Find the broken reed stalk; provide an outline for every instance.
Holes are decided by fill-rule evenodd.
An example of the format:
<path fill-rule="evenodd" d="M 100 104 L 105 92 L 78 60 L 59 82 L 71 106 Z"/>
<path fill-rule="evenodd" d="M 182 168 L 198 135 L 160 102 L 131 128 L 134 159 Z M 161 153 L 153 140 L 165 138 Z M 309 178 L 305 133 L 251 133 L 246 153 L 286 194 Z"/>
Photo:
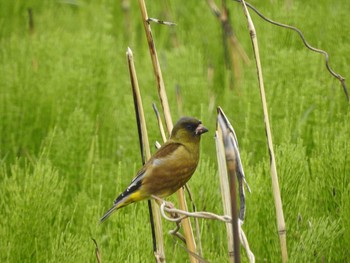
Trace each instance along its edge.
<path fill-rule="evenodd" d="M 286 229 L 279 186 L 276 165 L 271 132 L 268 114 L 265 92 L 263 78 L 262 70 L 259 51 L 258 42 L 254 25 L 244 0 L 241 0 L 242 4 L 245 15 L 247 19 L 250 35 L 253 47 L 257 70 L 259 85 L 264 117 L 265 128 L 270 158 L 270 166 L 272 183 L 275 206 L 277 219 L 278 232 L 280 240 L 281 251 L 282 255 L 282 262 L 287 262 L 288 256 L 287 252 L 286 233 Z"/>
<path fill-rule="evenodd" d="M 183 101 L 182 96 L 181 89 L 179 85 L 176 85 L 176 98 L 177 102 L 178 114 L 179 116 L 183 116 Z"/>
<path fill-rule="evenodd" d="M 102 262 L 101 257 L 99 250 L 98 245 L 95 239 L 93 237 L 92 239 L 95 245 L 95 254 L 97 262 L 97 263 L 101 263 Z"/>
<path fill-rule="evenodd" d="M 32 36 L 35 32 L 34 21 L 33 15 L 33 11 L 32 8 L 28 8 L 27 11 L 28 13 L 28 17 L 29 31 Z"/>
<path fill-rule="evenodd" d="M 241 76 L 241 70 L 240 59 L 242 59 L 245 64 L 249 64 L 250 61 L 248 56 L 240 44 L 234 32 L 233 27 L 231 24 L 229 11 L 226 5 L 226 0 L 222 0 L 222 4 L 221 11 L 213 0 L 207 0 L 208 5 L 221 24 L 222 30 L 222 39 L 225 57 L 225 62 L 227 69 L 232 70 L 234 78 L 233 81 L 240 82 Z"/>
<path fill-rule="evenodd" d="M 146 6 L 144 0 L 139 0 L 139 4 L 143 21 L 143 23 L 148 43 L 153 67 L 155 76 L 157 81 L 157 85 L 159 96 L 163 109 L 165 120 L 169 133 L 170 134 L 173 125 L 172 122 L 169 105 L 168 102 L 163 79 L 161 70 L 152 34 L 150 25 L 148 20 L 148 16 Z"/>
<path fill-rule="evenodd" d="M 156 115 L 157 120 L 159 128 L 163 142 L 167 141 L 166 140 L 166 137 L 160 115 L 155 103 L 152 103 L 152 106 Z"/>
<path fill-rule="evenodd" d="M 170 110 L 168 102 L 163 79 L 159 62 L 152 34 L 150 25 L 148 21 L 148 16 L 146 6 L 144 0 L 138 0 L 141 12 L 144 27 L 149 47 L 150 54 L 152 62 L 154 73 L 157 81 L 157 85 L 159 97 L 163 110 L 166 125 L 169 135 L 173 127 Z M 182 225 L 184 230 L 184 234 L 186 241 L 186 245 L 188 250 L 194 253 L 196 252 L 196 246 L 193 234 L 191 223 L 189 219 L 183 219 Z M 182 210 L 188 211 L 183 189 L 184 188 L 180 188 L 177 192 L 177 196 L 179 205 Z M 189 253 L 191 263 L 197 262 L 197 260 L 194 256 Z"/>
<path fill-rule="evenodd" d="M 126 52 L 129 70 L 134 102 L 137 123 L 142 160 L 143 164 L 151 157 L 150 147 L 149 144 L 146 123 L 142 103 L 141 96 L 138 84 L 136 72 L 134 64 L 132 51 L 129 47 Z M 161 217 L 160 211 L 158 206 L 154 200 L 148 200 L 148 203 L 150 215 L 150 220 L 152 228 L 153 249 L 156 260 L 156 262 L 165 262 L 165 256 L 163 236 Z"/>
<path fill-rule="evenodd" d="M 27 9 L 28 15 L 28 22 L 29 32 L 31 43 L 33 43 L 32 40 L 34 39 L 35 35 L 35 29 L 34 16 L 32 7 Z M 32 57 L 32 67 L 33 71 L 37 71 L 38 69 L 38 62 L 36 58 L 37 57 Z"/>
<path fill-rule="evenodd" d="M 201 237 L 199 223 L 198 218 L 195 217 L 194 220 L 195 220 L 196 230 L 196 240 L 198 245 L 197 246 L 198 255 L 195 253 L 191 252 L 187 250 L 190 254 L 195 256 L 197 258 L 202 256 L 202 252 Z M 164 142 L 166 141 L 165 134 L 161 118 L 158 110 L 155 104 L 153 103 L 152 105 L 155 112 L 159 127 L 161 135 L 163 139 L 163 143 Z M 187 193 L 191 203 L 192 203 L 192 210 L 196 212 L 196 207 L 192 197 L 192 194 L 187 183 L 186 185 L 185 183 L 184 187 L 187 191 Z M 160 145 L 157 141 L 156 143 L 156 147 L 157 149 L 160 148 Z M 178 235 L 177 236 L 177 231 L 175 236 L 176 236 L 180 238 L 183 242 L 183 238 Z"/>
<path fill-rule="evenodd" d="M 233 244 L 234 256 L 234 263 L 240 263 L 240 255 L 239 234 L 238 219 L 237 208 L 237 204 L 236 183 L 235 179 L 236 173 L 236 162 L 235 157 L 234 150 L 230 142 L 230 138 L 227 134 L 224 138 L 226 164 L 229 177 L 230 195 L 231 204 L 232 230 L 234 242 Z"/>
<path fill-rule="evenodd" d="M 196 240 L 198 245 L 197 246 L 198 256 L 197 254 L 186 249 L 190 254 L 197 258 L 197 259 L 202 257 L 202 253 L 201 236 L 200 231 L 199 222 L 197 217 L 194 217 L 194 219 L 196 227 Z M 155 112 L 159 127 L 162 138 L 164 143 L 166 141 L 165 134 L 161 118 L 158 110 L 155 104 L 153 103 L 152 105 Z M 192 197 L 192 194 L 187 183 L 186 185 L 185 183 L 184 187 L 187 191 L 188 196 L 192 205 L 192 209 L 195 213 L 196 211 L 196 207 Z M 177 237 L 181 240 L 185 242 L 184 238 L 181 235 L 181 238 L 178 232 L 176 232 L 180 229 L 175 230 L 177 231 L 171 231 L 170 234 L 172 234 Z M 160 144 L 156 141 L 156 148 L 160 148 Z"/>
<path fill-rule="evenodd" d="M 227 175 L 227 170 L 225 157 L 224 150 L 223 140 L 221 127 L 218 124 L 217 129 L 215 135 L 216 149 L 217 155 L 218 165 L 220 180 L 221 195 L 222 195 L 224 215 L 230 215 L 231 213 L 230 196 L 229 183 Z M 232 224 L 230 223 L 226 223 L 226 232 L 228 243 L 228 248 L 229 262 L 234 263 L 233 235 Z"/>
<path fill-rule="evenodd" d="M 246 208 L 245 201 L 245 196 L 244 185 L 246 185 L 248 191 L 250 192 L 249 186 L 246 182 L 238 145 L 238 141 L 233 128 L 223 111 L 219 106 L 217 112 L 217 125 L 215 137 L 220 180 L 220 184 L 225 215 L 230 214 L 232 210 L 231 206 L 232 202 L 238 203 L 237 198 L 232 199 L 229 186 L 228 173 L 232 174 L 237 177 L 240 206 L 240 210 L 237 222 L 237 226 L 239 234 L 239 238 L 242 245 L 246 252 L 250 262 L 255 263 L 255 257 L 250 248 L 242 227 L 244 221 Z M 234 262 L 234 254 L 238 250 L 232 249 L 235 243 L 233 232 L 232 223 L 226 224 L 227 230 L 229 257 L 230 262 Z M 230 165 L 231 170 L 227 170 Z"/>

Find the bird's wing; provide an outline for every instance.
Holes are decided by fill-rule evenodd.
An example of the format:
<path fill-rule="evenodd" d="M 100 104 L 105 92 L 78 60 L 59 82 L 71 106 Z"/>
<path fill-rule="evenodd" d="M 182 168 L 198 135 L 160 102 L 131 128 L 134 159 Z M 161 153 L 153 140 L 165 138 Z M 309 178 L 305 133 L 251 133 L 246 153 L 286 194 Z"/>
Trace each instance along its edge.
<path fill-rule="evenodd" d="M 138 191 L 142 185 L 143 180 L 150 172 L 154 167 L 162 163 L 168 159 L 181 145 L 180 143 L 177 143 L 169 141 L 163 145 L 151 158 L 143 167 L 137 174 L 135 178 L 131 182 L 127 189 L 121 194 L 117 197 L 112 208 L 109 209 L 106 213 L 100 220 L 101 223 L 106 220 L 112 213 L 114 211 L 121 207 L 133 202 L 147 198 L 147 197 L 143 195 L 142 191 Z"/>
<path fill-rule="evenodd" d="M 128 188 L 134 186 L 132 185 L 137 185 L 138 182 L 142 181 L 142 180 L 146 174 L 146 172 L 149 167 L 161 162 L 165 160 L 175 152 L 181 145 L 180 143 L 170 142 L 166 142 L 168 143 L 163 144 L 161 148 L 158 149 L 154 154 L 146 163 L 141 170 L 139 170 L 137 174 L 133 179 L 131 182 L 130 186 Z"/>
<path fill-rule="evenodd" d="M 146 165 L 151 164 L 157 159 L 160 160 L 169 158 L 181 145 L 182 147 L 182 144 L 180 143 L 169 141 L 163 145 L 162 146 L 152 157 L 147 163 Z"/>
<path fill-rule="evenodd" d="M 147 170 L 148 170 L 153 167 L 151 166 L 157 165 L 165 160 L 175 152 L 181 144 L 179 143 L 170 142 L 164 144 L 150 159 L 143 167 L 141 170 L 139 170 L 136 176 L 131 182 L 127 189 L 114 201 L 114 204 L 118 203 L 120 200 L 136 191 L 137 190 L 141 187 L 143 178 L 148 175 L 147 174 Z"/>

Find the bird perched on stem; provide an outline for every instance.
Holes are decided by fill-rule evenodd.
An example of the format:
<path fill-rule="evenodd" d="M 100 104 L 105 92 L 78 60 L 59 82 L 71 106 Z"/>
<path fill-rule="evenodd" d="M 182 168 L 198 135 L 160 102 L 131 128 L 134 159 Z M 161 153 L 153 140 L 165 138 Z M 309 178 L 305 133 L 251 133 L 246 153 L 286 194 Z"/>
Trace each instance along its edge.
<path fill-rule="evenodd" d="M 152 195 L 162 198 L 166 197 L 174 193 L 185 184 L 190 179 L 197 167 L 199 159 L 200 138 L 202 134 L 208 131 L 199 120 L 191 117 L 182 117 L 175 125 L 171 133 L 169 140 L 158 149 L 153 156 L 149 159 L 131 182 L 125 191 L 118 196 L 113 205 L 99 221 L 103 223 L 114 211 L 131 203 L 151 198 Z"/>

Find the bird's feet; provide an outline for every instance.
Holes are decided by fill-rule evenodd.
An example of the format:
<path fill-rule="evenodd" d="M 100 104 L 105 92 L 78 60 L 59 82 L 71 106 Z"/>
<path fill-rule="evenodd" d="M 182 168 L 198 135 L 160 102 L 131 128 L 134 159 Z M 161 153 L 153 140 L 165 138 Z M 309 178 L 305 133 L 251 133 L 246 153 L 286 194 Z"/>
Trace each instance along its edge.
<path fill-rule="evenodd" d="M 158 197 L 159 196 L 152 195 L 151 197 L 157 202 L 160 207 L 164 202 L 164 211 L 168 213 L 170 217 L 174 218 L 178 218 L 180 216 L 175 212 L 170 211 L 175 208 L 176 208 L 174 204 L 171 202 L 170 202 Z"/>

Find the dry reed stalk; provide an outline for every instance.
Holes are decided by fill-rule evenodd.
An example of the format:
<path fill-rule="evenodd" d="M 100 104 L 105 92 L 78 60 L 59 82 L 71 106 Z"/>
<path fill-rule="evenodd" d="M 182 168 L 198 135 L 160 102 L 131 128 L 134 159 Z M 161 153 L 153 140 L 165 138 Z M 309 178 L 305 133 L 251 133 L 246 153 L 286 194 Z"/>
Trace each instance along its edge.
<path fill-rule="evenodd" d="M 122 0 L 120 4 L 124 14 L 124 28 L 125 32 L 130 32 L 131 30 L 131 20 L 132 22 L 130 8 L 131 5 L 130 0 Z M 126 34 L 128 36 L 132 34 Z"/>
<path fill-rule="evenodd" d="M 245 216 L 245 200 L 244 183 L 250 193 L 250 188 L 246 182 L 243 167 L 240 156 L 238 142 L 233 128 L 223 111 L 220 107 L 218 107 L 217 124 L 217 128 L 215 136 L 220 179 L 220 183 L 225 214 L 232 214 L 232 218 L 234 218 L 234 214 L 232 212 L 232 202 L 237 203 L 236 198 L 233 199 L 232 193 L 229 189 L 234 190 L 232 182 L 233 178 L 232 176 L 236 176 L 238 181 L 238 185 L 240 204 L 240 210 L 237 222 L 237 228 L 235 231 L 237 232 L 242 245 L 246 251 L 250 263 L 255 262 L 255 257 L 249 247 L 249 244 L 242 228 Z M 227 233 L 230 262 L 238 262 L 234 258 L 240 256 L 234 254 L 238 248 L 237 241 L 238 237 L 234 238 L 232 224 L 226 224 L 227 228 Z M 230 183 L 228 179 L 228 172 L 231 176 Z M 233 248 L 235 244 L 236 248 L 234 250 Z M 230 184 L 232 188 L 228 188 Z M 237 213 L 236 208 L 234 213 Z"/>
<path fill-rule="evenodd" d="M 160 115 L 155 103 L 152 103 L 153 108 L 156 115 L 157 120 L 159 128 L 163 142 L 167 141 L 166 140 L 166 137 L 163 125 L 161 119 Z"/>
<path fill-rule="evenodd" d="M 163 79 L 162 74 L 154 41 L 153 42 L 153 37 L 148 19 L 148 16 L 146 6 L 144 0 L 139 0 L 139 4 L 140 8 L 147 40 L 148 42 L 150 54 L 154 71 L 155 76 L 156 78 L 159 97 L 163 109 L 165 121 L 170 135 L 173 126 L 168 102 Z"/>
<path fill-rule="evenodd" d="M 170 110 L 168 102 L 163 79 L 159 62 L 152 34 L 150 25 L 148 21 L 148 16 L 146 6 L 144 0 L 138 0 L 139 4 L 143 21 L 145 31 L 149 47 L 150 54 L 152 62 L 154 73 L 157 81 L 157 85 L 159 97 L 163 110 L 166 125 L 169 135 L 173 127 Z M 196 251 L 196 246 L 193 234 L 193 232 L 190 220 L 188 218 L 183 220 L 182 224 L 183 226 L 187 249 L 194 254 Z M 177 192 L 177 196 L 180 209 L 188 211 L 183 189 L 184 188 L 180 188 Z M 197 262 L 197 260 L 194 256 L 189 253 L 191 263 Z"/>
<path fill-rule="evenodd" d="M 134 64 L 132 51 L 129 47 L 126 53 L 129 69 L 134 101 L 135 110 L 138 127 L 139 139 L 142 159 L 143 165 L 151 156 L 150 148 L 149 144 L 146 123 L 142 103 L 141 96 L 138 84 L 136 72 Z M 150 214 L 150 218 L 152 229 L 153 248 L 155 257 L 157 262 L 165 262 L 165 254 L 163 236 L 161 217 L 160 211 L 158 206 L 154 200 L 149 200 L 148 202 Z"/>
<path fill-rule="evenodd" d="M 195 255 L 196 259 L 197 258 L 202 256 L 202 253 L 201 236 L 198 218 L 195 217 L 194 219 L 196 227 L 196 236 L 198 245 L 197 246 L 198 255 L 192 252 L 188 252 L 192 254 L 190 255 Z M 158 110 L 155 104 L 153 103 L 152 105 L 155 112 L 161 134 L 164 142 L 166 141 L 165 134 L 161 118 Z M 185 184 L 185 186 L 184 186 L 186 190 L 191 203 L 192 203 L 192 210 L 196 212 L 196 207 L 194 201 L 192 197 L 192 194 L 188 185 L 189 184 Z M 180 234 L 176 231 L 172 231 L 173 233 L 177 232 L 176 233 L 175 236 L 179 237 L 182 241 L 184 239 L 178 235 Z M 157 142 L 156 143 L 156 148 L 159 149 L 161 145 Z"/>
<path fill-rule="evenodd" d="M 32 7 L 27 9 L 28 15 L 28 22 L 29 32 L 31 43 L 35 36 L 35 29 L 34 16 Z M 32 68 L 34 72 L 38 71 L 38 62 L 36 58 L 37 57 L 32 57 Z"/>
<path fill-rule="evenodd" d="M 227 69 L 232 70 L 235 79 L 239 84 L 241 77 L 241 72 L 240 57 L 244 63 L 249 64 L 250 62 L 249 58 L 244 50 L 240 44 L 235 34 L 232 26 L 230 22 L 230 16 L 229 11 L 226 5 L 226 0 L 222 0 L 222 6 L 221 11 L 217 6 L 213 0 L 206 0 L 213 13 L 217 17 L 221 24 L 222 28 L 222 41 L 224 49 L 225 57 L 225 62 Z"/>
<path fill-rule="evenodd" d="M 93 237 L 92 239 L 95 245 L 95 254 L 97 262 L 97 263 L 101 263 L 102 261 L 98 246 L 98 245 L 95 239 Z"/>
<path fill-rule="evenodd" d="M 181 89 L 179 85 L 176 85 L 176 98 L 177 102 L 178 114 L 179 116 L 183 116 L 183 101 L 182 96 Z"/>
<path fill-rule="evenodd" d="M 296 27 L 285 24 L 271 20 L 271 19 L 265 16 L 260 12 L 252 5 L 246 2 L 245 1 L 245 6 L 247 6 L 251 9 L 261 18 L 271 24 L 294 31 L 298 34 L 302 41 L 305 47 L 312 51 L 323 55 L 325 60 L 325 64 L 326 68 L 331 75 L 339 80 L 341 84 L 348 103 L 350 103 L 350 99 L 348 91 L 346 86 L 345 79 L 345 78 L 336 72 L 330 67 L 329 62 L 329 56 L 327 52 L 321 49 L 313 47 L 308 43 L 300 29 L 296 28 Z M 243 2 L 240 0 L 233 0 L 237 2 Z"/>
<path fill-rule="evenodd" d="M 33 15 L 33 11 L 32 8 L 28 8 L 27 11 L 28 13 L 28 17 L 29 31 L 32 36 L 35 32 L 34 21 Z"/>
<path fill-rule="evenodd" d="M 224 215 L 231 215 L 231 208 L 229 196 L 230 196 L 229 184 L 227 174 L 226 160 L 225 159 L 223 140 L 221 127 L 218 124 L 217 130 L 215 134 L 216 149 L 217 155 L 218 165 L 220 180 L 221 195 L 222 195 Z M 228 243 L 228 248 L 229 262 L 234 263 L 233 236 L 232 223 L 226 223 L 226 232 Z"/>
<path fill-rule="evenodd" d="M 264 117 L 265 128 L 270 158 L 270 166 L 272 183 L 276 214 L 277 219 L 278 231 L 280 242 L 282 257 L 282 262 L 287 262 L 288 256 L 287 252 L 286 233 L 286 229 L 279 186 L 274 152 L 271 132 L 268 114 L 265 92 L 263 78 L 262 70 L 259 51 L 258 42 L 254 25 L 244 0 L 241 0 L 244 12 L 248 22 L 248 26 L 252 42 L 256 64 L 258 76 L 259 85 Z"/>
<path fill-rule="evenodd" d="M 238 216 L 237 212 L 236 183 L 235 179 L 236 171 L 236 159 L 235 155 L 234 150 L 230 141 L 230 136 L 224 136 L 225 155 L 227 170 L 229 176 L 230 198 L 231 203 L 232 231 L 234 243 L 233 242 L 234 260 L 235 263 L 240 263 L 240 254 L 239 235 Z"/>

